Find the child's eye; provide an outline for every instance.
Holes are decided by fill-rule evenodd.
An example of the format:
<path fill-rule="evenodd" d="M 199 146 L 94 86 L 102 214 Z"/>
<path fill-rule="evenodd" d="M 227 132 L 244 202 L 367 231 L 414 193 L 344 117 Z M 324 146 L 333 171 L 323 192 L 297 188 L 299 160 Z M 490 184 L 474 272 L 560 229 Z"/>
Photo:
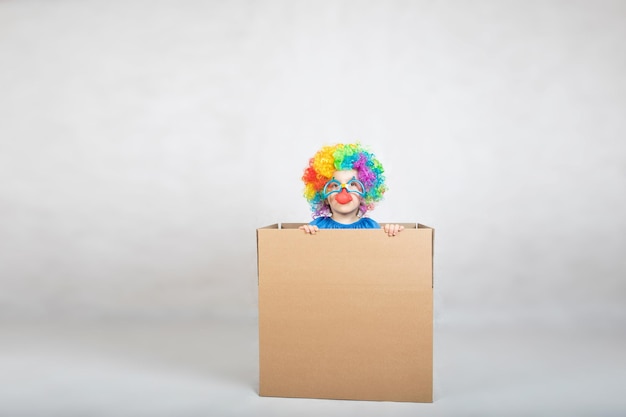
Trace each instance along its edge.
<path fill-rule="evenodd" d="M 361 186 L 359 182 L 355 181 L 351 181 L 353 182 L 350 182 L 349 186 L 352 190 L 356 190 L 360 192 L 362 192 L 363 191 Z"/>

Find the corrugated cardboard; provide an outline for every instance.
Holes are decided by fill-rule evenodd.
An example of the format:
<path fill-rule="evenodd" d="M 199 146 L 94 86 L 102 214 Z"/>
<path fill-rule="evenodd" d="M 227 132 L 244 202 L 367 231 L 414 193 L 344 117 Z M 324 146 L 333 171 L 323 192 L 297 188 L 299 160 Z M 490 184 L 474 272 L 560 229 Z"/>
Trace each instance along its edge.
<path fill-rule="evenodd" d="M 320 230 L 316 235 L 308 235 L 296 228 L 301 224 L 281 224 L 257 229 L 258 249 L 260 396 L 367 400 L 432 402 L 433 324 L 433 283 L 432 279 L 433 229 L 422 225 L 404 224 L 406 229 L 394 237 L 389 237 L 381 230 Z"/>

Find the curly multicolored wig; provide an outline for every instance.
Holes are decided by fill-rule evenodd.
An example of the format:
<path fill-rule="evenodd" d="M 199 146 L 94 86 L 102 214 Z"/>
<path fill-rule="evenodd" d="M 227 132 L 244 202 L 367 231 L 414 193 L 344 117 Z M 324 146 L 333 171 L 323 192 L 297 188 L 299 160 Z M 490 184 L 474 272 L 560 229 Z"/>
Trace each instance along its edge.
<path fill-rule="evenodd" d="M 376 202 L 381 200 L 386 190 L 384 172 L 382 165 L 371 152 L 365 149 L 359 144 L 339 144 L 323 147 L 311 158 L 302 178 L 305 185 L 304 195 L 311 206 L 314 218 L 331 215 L 330 207 L 323 194 L 324 185 L 332 178 L 335 171 L 353 169 L 357 171 L 357 179 L 361 181 L 365 188 L 364 196 L 361 202 L 360 210 L 362 214 L 369 210 L 373 210 Z"/>

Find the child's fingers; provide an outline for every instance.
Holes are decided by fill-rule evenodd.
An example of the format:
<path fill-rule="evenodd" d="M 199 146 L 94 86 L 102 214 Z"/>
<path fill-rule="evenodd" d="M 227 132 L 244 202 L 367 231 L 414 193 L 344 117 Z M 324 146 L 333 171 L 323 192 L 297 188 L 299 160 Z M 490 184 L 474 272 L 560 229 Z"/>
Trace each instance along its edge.
<path fill-rule="evenodd" d="M 317 226 L 303 225 L 299 227 L 299 229 L 304 231 L 307 234 L 315 234 L 319 229 Z"/>
<path fill-rule="evenodd" d="M 386 234 L 391 237 L 397 235 L 400 231 L 404 230 L 404 226 L 402 226 L 398 224 L 385 224 L 384 226 L 384 230 Z"/>

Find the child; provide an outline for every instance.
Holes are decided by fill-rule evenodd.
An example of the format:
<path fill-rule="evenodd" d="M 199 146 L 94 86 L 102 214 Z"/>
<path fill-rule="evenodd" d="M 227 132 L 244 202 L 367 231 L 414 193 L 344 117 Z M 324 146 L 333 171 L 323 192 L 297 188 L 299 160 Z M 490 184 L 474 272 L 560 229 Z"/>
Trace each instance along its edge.
<path fill-rule="evenodd" d="M 374 203 L 380 201 L 387 188 L 384 183 L 383 168 L 379 161 L 373 155 L 358 144 L 338 144 L 333 146 L 325 146 L 311 158 L 302 178 L 305 185 L 304 195 L 312 207 L 314 220 L 307 225 L 299 226 L 305 233 L 314 234 L 320 229 L 381 229 L 380 225 L 371 218 L 365 217 L 365 213 L 374 208 Z M 382 229 L 390 236 L 394 236 L 405 228 L 397 224 L 386 224 Z"/>

